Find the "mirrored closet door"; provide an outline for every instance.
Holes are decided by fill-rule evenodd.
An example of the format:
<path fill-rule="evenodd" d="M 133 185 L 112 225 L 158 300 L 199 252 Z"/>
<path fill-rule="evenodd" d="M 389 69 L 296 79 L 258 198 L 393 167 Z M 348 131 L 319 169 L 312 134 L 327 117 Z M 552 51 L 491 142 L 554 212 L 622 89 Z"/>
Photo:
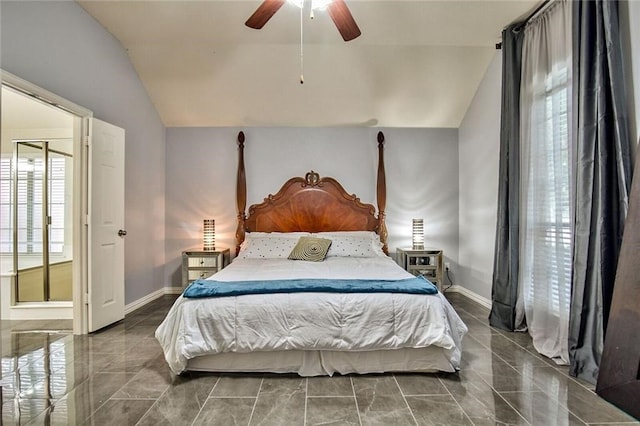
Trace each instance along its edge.
<path fill-rule="evenodd" d="M 14 235 L 14 267 L 17 272 L 14 291 L 16 302 L 72 301 L 72 206 L 73 182 L 73 140 L 61 140 L 28 140 L 14 141 L 14 192 L 15 196 L 13 205 Z"/>

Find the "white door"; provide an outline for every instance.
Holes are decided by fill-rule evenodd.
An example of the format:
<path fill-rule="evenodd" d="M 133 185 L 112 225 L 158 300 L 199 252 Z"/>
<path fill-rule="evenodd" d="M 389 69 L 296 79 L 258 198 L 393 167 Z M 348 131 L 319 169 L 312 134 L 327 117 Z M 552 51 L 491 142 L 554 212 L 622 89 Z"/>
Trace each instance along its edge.
<path fill-rule="evenodd" d="M 88 331 L 92 332 L 124 318 L 124 236 L 126 232 L 124 228 L 124 160 L 125 138 L 125 130 L 96 119 L 91 119 L 91 125 L 89 147 L 89 195 L 89 244 L 88 309 Z"/>

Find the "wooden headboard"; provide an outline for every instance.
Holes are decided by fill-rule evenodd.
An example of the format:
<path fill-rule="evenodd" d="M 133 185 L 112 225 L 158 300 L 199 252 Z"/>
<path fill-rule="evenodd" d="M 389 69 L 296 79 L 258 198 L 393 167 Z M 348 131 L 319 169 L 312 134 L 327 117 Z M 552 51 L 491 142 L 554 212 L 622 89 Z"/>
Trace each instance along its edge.
<path fill-rule="evenodd" d="M 388 253 L 387 242 L 387 231 L 385 223 L 386 185 L 383 152 L 384 136 L 380 131 L 377 136 L 378 142 L 377 209 L 371 204 L 362 203 L 355 195 L 347 193 L 338 181 L 330 177 L 322 177 L 312 170 L 303 177 L 295 177 L 288 180 L 275 195 L 269 194 L 262 203 L 251 205 L 246 215 L 246 176 L 244 162 L 244 132 L 238 134 L 238 145 L 239 155 L 237 175 L 237 199 L 238 223 L 236 233 L 236 255 L 247 232 L 298 232 L 355 231 L 360 230 L 373 231 L 379 234 L 384 252 Z"/>

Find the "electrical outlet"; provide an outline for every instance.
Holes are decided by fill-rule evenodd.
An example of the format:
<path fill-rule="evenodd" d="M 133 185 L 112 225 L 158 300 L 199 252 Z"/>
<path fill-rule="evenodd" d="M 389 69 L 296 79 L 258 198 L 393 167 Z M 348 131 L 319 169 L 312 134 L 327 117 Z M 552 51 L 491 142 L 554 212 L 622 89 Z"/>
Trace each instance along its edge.
<path fill-rule="evenodd" d="M 445 268 L 445 270 L 450 270 L 450 264 L 449 262 L 445 262 L 444 264 Z"/>

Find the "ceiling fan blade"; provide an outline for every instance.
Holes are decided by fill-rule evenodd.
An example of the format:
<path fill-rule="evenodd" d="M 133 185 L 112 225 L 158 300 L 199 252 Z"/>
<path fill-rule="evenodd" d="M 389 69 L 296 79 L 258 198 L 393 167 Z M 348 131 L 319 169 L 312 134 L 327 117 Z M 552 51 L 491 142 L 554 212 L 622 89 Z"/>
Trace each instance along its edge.
<path fill-rule="evenodd" d="M 333 0 L 328 6 L 328 12 L 330 16 L 344 40 L 345 41 L 349 41 L 356 38 L 362 34 L 349 10 L 344 0 Z"/>
<path fill-rule="evenodd" d="M 271 18 L 280 8 L 285 2 L 287 0 L 264 0 L 260 6 L 256 10 L 249 18 L 245 23 L 245 25 L 251 28 L 257 29 L 261 29 Z"/>

